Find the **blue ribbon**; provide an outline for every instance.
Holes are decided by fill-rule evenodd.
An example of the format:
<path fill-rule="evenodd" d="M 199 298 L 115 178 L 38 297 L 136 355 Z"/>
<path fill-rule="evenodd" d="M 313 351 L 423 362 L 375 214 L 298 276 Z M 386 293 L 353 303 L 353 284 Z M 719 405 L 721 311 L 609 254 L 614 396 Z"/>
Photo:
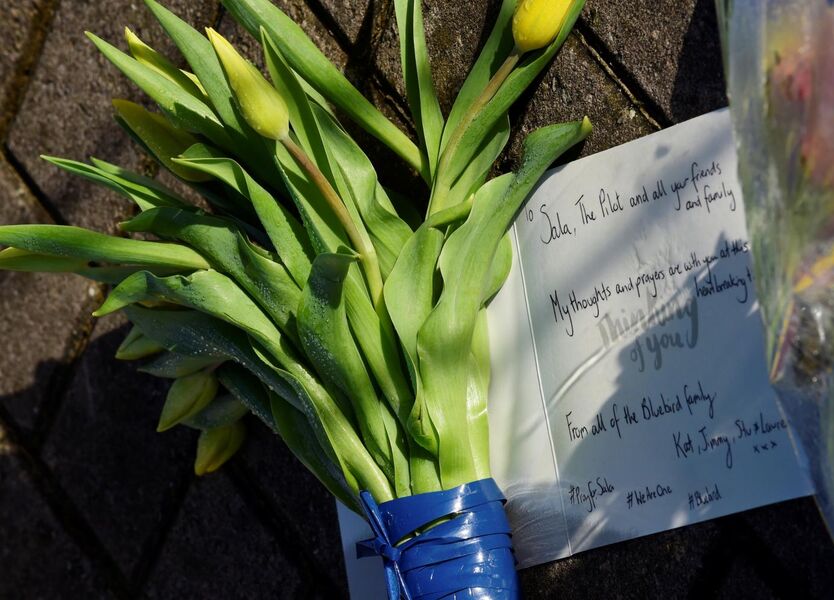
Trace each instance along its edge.
<path fill-rule="evenodd" d="M 490 600 L 518 598 L 518 585 L 511 539 L 511 530 L 503 508 L 504 497 L 494 480 L 485 479 L 447 490 L 397 499 L 377 505 L 370 493 L 361 492 L 360 500 L 375 537 L 357 544 L 357 557 L 378 556 L 383 558 L 389 600 L 424 600 Z M 426 527 L 442 519 L 447 520 L 425 531 Z"/>

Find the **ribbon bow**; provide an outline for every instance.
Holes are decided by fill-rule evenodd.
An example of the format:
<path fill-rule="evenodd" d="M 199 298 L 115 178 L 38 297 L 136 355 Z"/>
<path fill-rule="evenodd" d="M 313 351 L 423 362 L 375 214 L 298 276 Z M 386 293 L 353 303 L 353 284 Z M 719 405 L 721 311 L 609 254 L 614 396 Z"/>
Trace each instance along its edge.
<path fill-rule="evenodd" d="M 381 556 L 384 563 L 389 600 L 399 600 L 401 596 L 407 600 L 413 600 L 411 596 L 398 562 L 401 557 L 401 551 L 390 538 L 378 505 L 369 492 L 364 491 L 359 494 L 361 504 L 375 537 L 357 544 L 357 554 L 359 558 L 371 556 Z"/>

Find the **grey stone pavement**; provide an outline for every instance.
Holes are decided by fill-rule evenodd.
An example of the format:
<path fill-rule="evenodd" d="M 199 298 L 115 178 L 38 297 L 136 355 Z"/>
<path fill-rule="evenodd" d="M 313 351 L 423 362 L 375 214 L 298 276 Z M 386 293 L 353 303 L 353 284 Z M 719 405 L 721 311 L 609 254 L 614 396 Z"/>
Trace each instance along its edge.
<path fill-rule="evenodd" d="M 127 328 L 119 317 L 95 321 L 89 316 L 104 291 L 98 286 L 68 276 L 0 274 L 0 598 L 338 598 L 347 596 L 334 504 L 277 439 L 252 419 L 249 438 L 241 453 L 218 473 L 198 480 L 191 474 L 195 434 L 184 429 L 156 435 L 154 428 L 165 390 L 161 383 L 111 358 Z M 2 0 L 0 30 L 0 223 L 67 223 L 112 232 L 130 209 L 113 195 L 62 173 L 38 159 L 40 153 L 83 159 L 92 154 L 153 174 L 156 167 L 133 147 L 111 118 L 110 97 L 140 97 L 94 50 L 82 33 L 89 29 L 110 40 L 120 40 L 122 26 L 129 25 L 159 50 L 172 51 L 140 0 Z M 500 167 L 512 167 L 523 135 L 539 126 L 588 114 L 597 128 L 574 158 L 610 147 L 725 105 L 713 0 L 589 0 L 579 24 L 552 65 L 513 111 L 514 137 Z M 608 547 L 520 573 L 526 598 L 834 597 L 834 549 L 811 499 L 788 502 Z M 410 132 L 400 79 L 392 0 L 274 0 L 290 13 L 362 90 Z M 430 50 L 442 103 L 447 110 L 495 16 L 498 0 L 432 0 L 424 3 Z M 215 0 L 169 0 L 168 4 L 196 26 L 212 25 L 251 50 L 252 45 Z M 382 168 L 383 181 L 395 189 L 408 190 L 414 179 L 365 135 L 355 132 Z"/>

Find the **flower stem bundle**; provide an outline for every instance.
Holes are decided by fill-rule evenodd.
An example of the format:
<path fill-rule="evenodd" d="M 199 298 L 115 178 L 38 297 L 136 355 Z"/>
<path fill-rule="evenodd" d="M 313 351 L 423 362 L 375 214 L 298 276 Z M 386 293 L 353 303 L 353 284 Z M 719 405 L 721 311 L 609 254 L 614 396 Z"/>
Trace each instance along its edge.
<path fill-rule="evenodd" d="M 122 311 L 134 326 L 116 355 L 123 360 L 144 360 L 142 371 L 174 380 L 159 421 L 160 432 L 179 425 L 200 429 L 195 470 L 199 475 L 218 469 L 244 442 L 243 418 L 251 413 L 265 422 L 336 497 L 358 512 L 362 490 L 379 502 L 453 488 L 490 477 L 487 405 L 490 371 L 486 308 L 508 275 L 513 255 L 507 232 L 519 208 L 548 166 L 591 131 L 587 119 L 546 127 L 528 135 L 518 171 L 488 179 L 510 136 L 508 110 L 559 50 L 584 3 L 504 0 L 493 30 L 448 115 L 442 113 L 431 77 L 419 0 L 395 0 L 405 87 L 418 138 L 413 142 L 355 89 L 290 18 L 268 0 L 223 0 L 228 11 L 262 44 L 268 79 L 215 30 L 200 33 L 154 0 L 145 2 L 183 55 L 184 70 L 126 29 L 128 53 L 89 33 L 100 52 L 158 106 L 153 111 L 121 99 L 114 100 L 115 119 L 147 154 L 205 200 L 200 207 L 155 180 L 96 158 L 87 163 L 45 156 L 52 164 L 109 188 L 137 206 L 137 215 L 121 225 L 123 238 L 54 225 L 0 225 L 0 269 L 75 273 L 113 286 L 96 316 Z M 348 118 L 382 142 L 426 183 L 409 201 L 429 208 L 422 223 L 409 223 L 395 207 L 394 195 L 379 181 L 375 166 L 339 120 Z"/>

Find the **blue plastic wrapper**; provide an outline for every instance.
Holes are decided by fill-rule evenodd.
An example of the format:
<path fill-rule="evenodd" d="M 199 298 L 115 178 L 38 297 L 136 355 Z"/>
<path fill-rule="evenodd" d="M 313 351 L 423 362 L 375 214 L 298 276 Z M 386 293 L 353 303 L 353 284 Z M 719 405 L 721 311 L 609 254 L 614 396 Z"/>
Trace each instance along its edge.
<path fill-rule="evenodd" d="M 390 600 L 510 600 L 520 598 L 511 537 L 511 529 L 504 510 L 505 497 L 493 479 L 484 479 L 449 490 L 423 494 L 397 499 L 377 505 L 370 493 L 362 492 L 359 497 L 376 537 L 357 544 L 357 557 L 379 556 L 383 558 Z"/>

